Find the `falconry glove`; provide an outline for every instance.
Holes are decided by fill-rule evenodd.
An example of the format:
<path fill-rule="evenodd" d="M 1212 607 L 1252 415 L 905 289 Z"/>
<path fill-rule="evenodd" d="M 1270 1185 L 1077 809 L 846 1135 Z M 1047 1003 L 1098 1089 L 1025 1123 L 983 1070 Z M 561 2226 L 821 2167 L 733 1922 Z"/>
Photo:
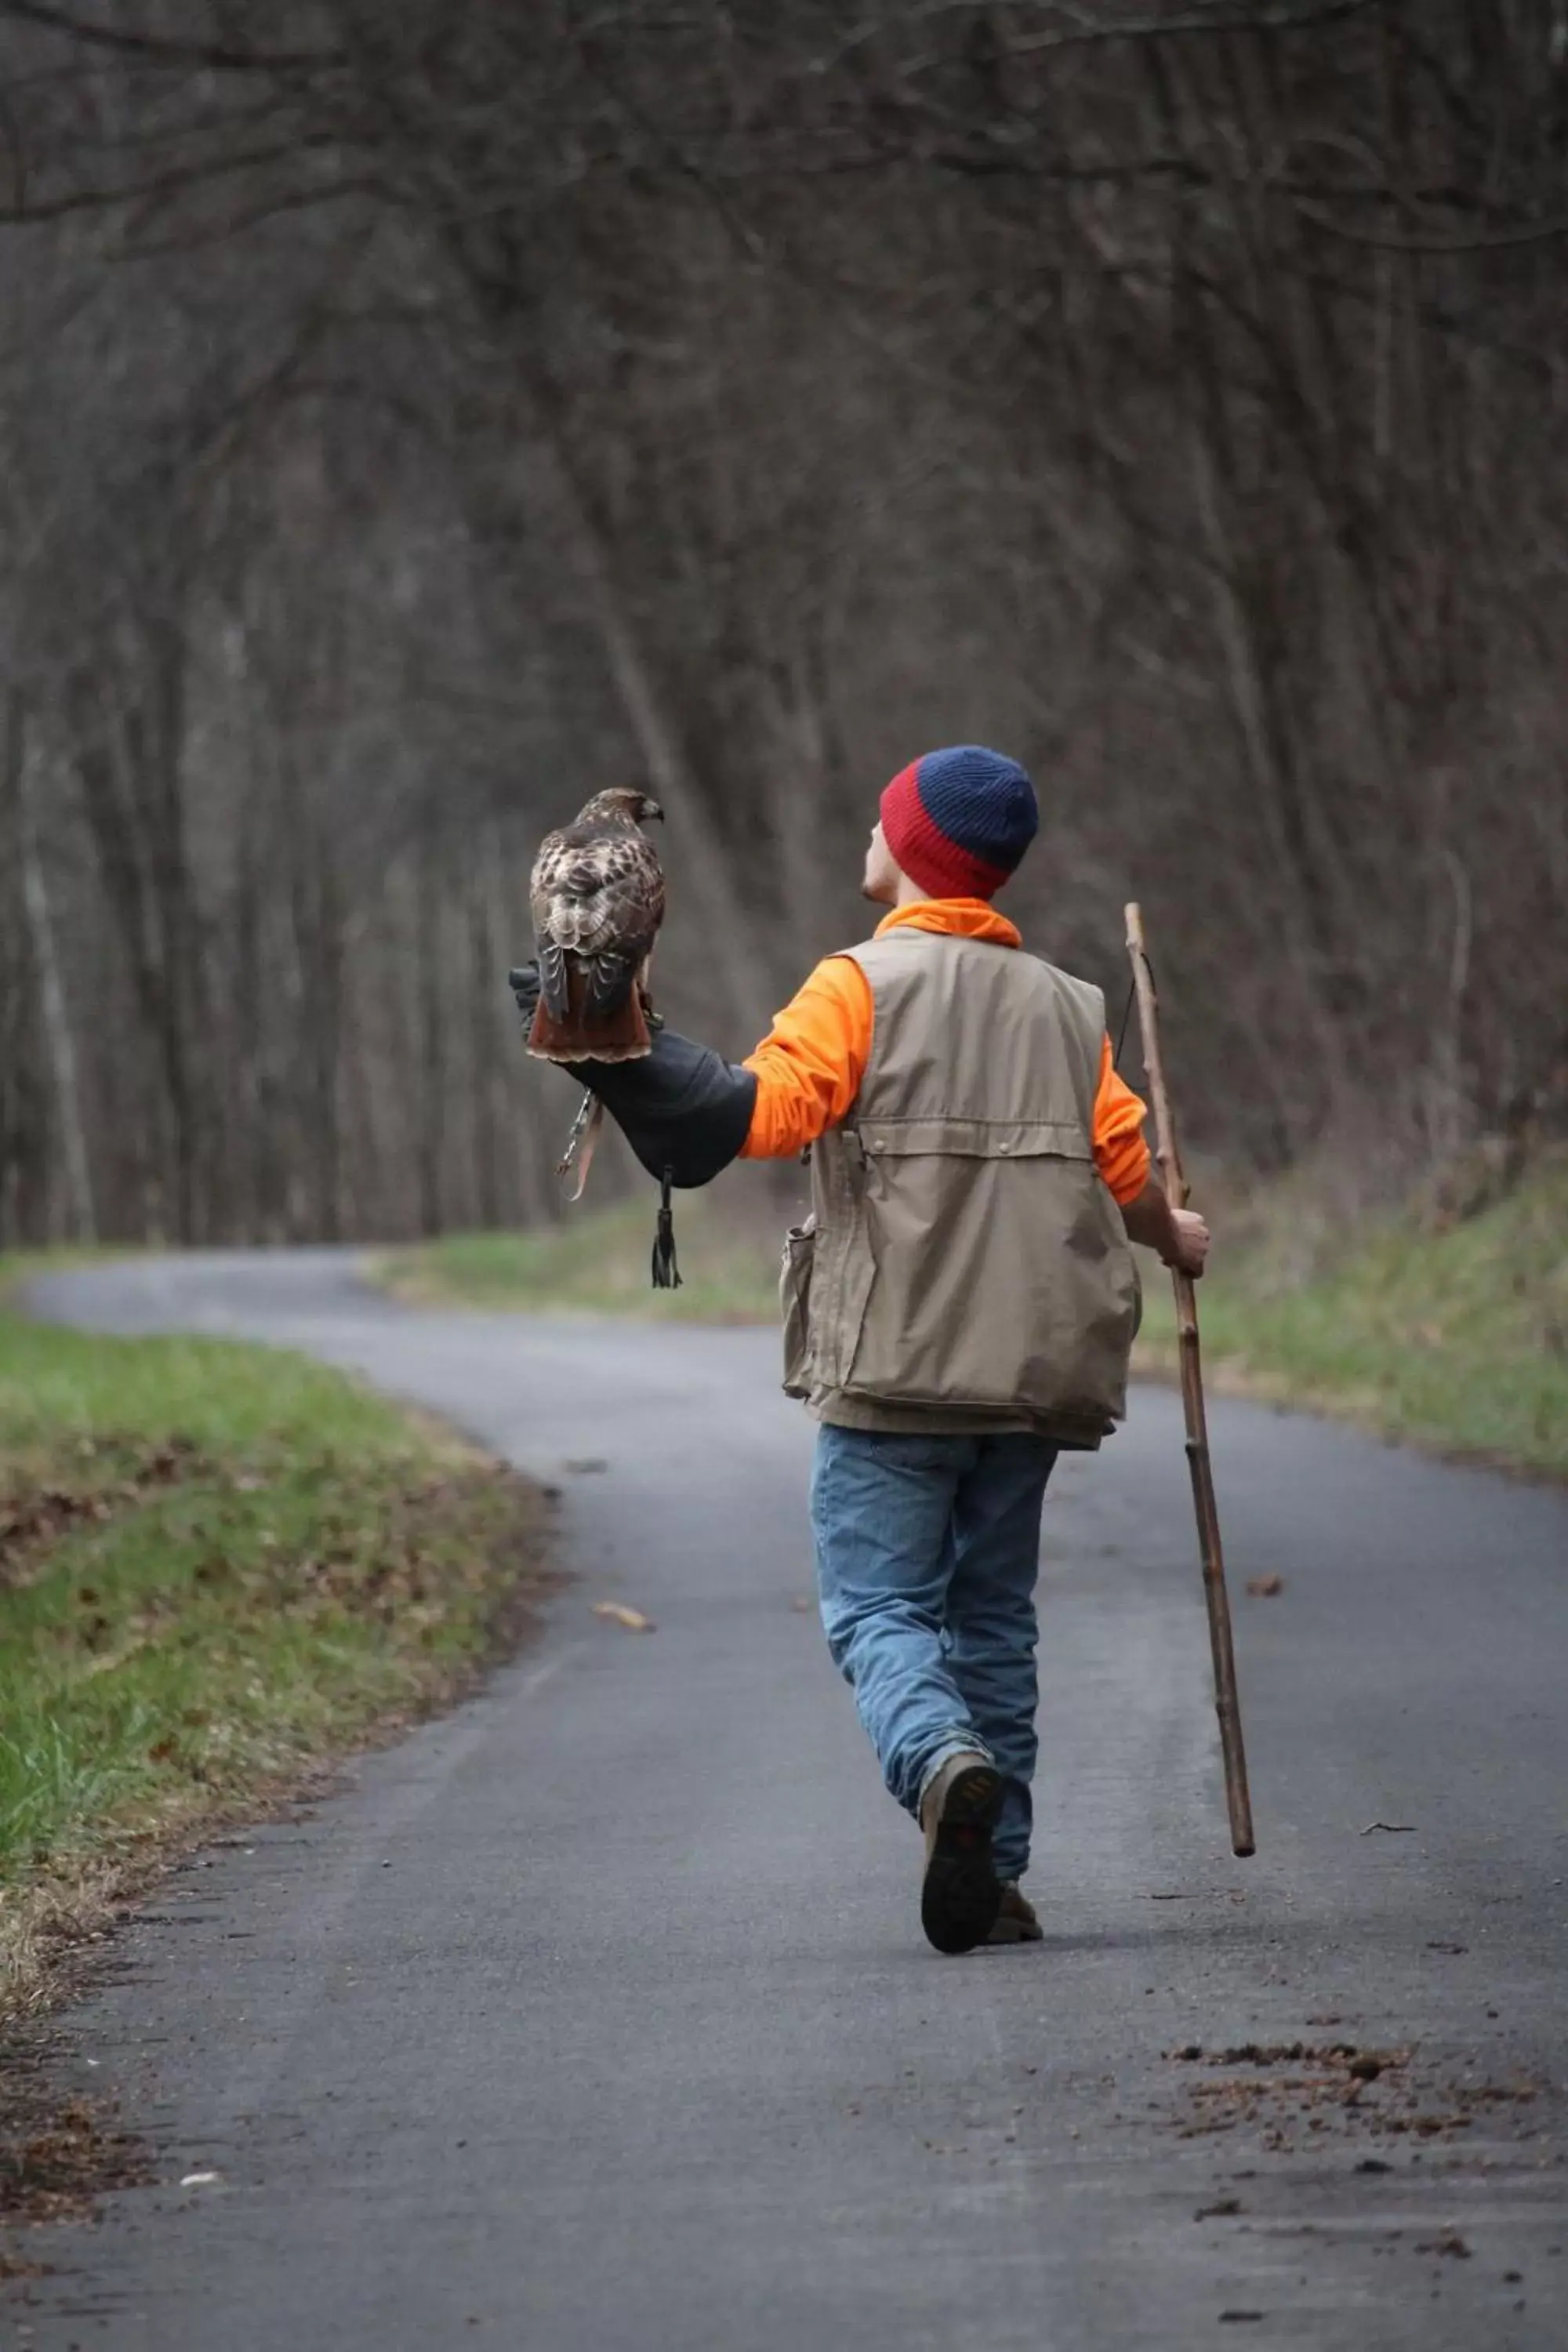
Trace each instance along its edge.
<path fill-rule="evenodd" d="M 739 1155 L 750 1130 L 757 1088 L 755 1075 L 725 1060 L 715 1051 L 660 1025 L 652 1031 L 650 1053 L 633 1060 L 611 1063 L 590 1060 L 560 1066 L 602 1102 L 621 1128 L 639 1162 L 657 1180 L 685 1190 L 707 1184 Z M 536 962 L 512 969 L 508 978 L 526 1028 L 531 1024 L 542 985 Z"/>

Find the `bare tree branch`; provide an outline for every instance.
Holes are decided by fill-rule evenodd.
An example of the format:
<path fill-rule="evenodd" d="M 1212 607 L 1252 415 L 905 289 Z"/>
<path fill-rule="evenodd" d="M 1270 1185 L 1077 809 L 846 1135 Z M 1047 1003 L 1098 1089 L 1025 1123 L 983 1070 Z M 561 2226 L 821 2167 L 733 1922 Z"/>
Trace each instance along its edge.
<path fill-rule="evenodd" d="M 1527 223 L 1459 236 L 1416 233 L 1395 235 L 1366 228 L 1336 217 L 1321 204 L 1298 197 L 1295 209 L 1318 228 L 1347 243 L 1381 251 L 1455 256 L 1551 241 L 1568 235 L 1568 214 L 1547 222 Z"/>
<path fill-rule="evenodd" d="M 115 54 L 175 67 L 200 67 L 218 71 L 308 72 L 345 64 L 349 53 L 341 49 L 272 52 L 235 48 L 226 44 L 172 40 L 163 37 L 91 22 L 43 0 L 0 0 L 0 17 L 8 17 Z"/>
<path fill-rule="evenodd" d="M 155 205 L 176 194 L 281 163 L 295 163 L 309 152 L 331 150 L 334 142 L 304 134 L 276 146 L 214 157 L 116 186 L 79 188 L 62 196 L 0 207 L 0 225 L 24 226 L 60 220 L 78 214 Z M 297 200 L 305 203 L 341 193 L 341 183 L 299 192 Z"/>

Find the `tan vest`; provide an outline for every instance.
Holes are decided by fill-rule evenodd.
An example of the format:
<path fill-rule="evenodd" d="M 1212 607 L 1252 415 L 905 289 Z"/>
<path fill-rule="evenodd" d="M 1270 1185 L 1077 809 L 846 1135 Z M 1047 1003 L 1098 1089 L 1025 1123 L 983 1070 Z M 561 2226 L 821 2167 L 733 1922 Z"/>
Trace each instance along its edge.
<path fill-rule="evenodd" d="M 852 1112 L 812 1147 L 813 1217 L 787 1241 L 782 1290 L 785 1324 L 785 1388 L 824 1414 L 869 1426 L 1040 1426 L 1068 1442 L 1092 1445 L 1123 1412 L 1129 1353 L 1138 1318 L 1139 1289 L 1121 1214 L 1093 1160 L 1092 1124 L 1104 1037 L 1104 1003 L 1098 989 L 1002 944 L 900 927 L 850 952 L 872 987 L 875 1023 L 869 1060 Z"/>

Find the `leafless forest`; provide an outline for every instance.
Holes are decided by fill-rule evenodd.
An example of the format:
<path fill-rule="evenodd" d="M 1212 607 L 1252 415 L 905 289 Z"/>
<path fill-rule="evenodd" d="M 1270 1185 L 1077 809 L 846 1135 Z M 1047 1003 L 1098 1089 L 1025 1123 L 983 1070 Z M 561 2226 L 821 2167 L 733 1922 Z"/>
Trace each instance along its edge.
<path fill-rule="evenodd" d="M 1329 1148 L 1389 1183 L 1496 1129 L 1561 1116 L 1568 1034 L 1568 0 L 0 0 L 0 1244 L 86 1235 L 201 1241 L 401 1234 L 547 1214 L 568 1089 L 524 1065 L 504 971 L 529 942 L 525 877 L 538 834 L 607 782 L 647 782 L 666 803 L 672 905 L 659 991 L 669 1015 L 739 1054 L 816 955 L 857 935 L 860 847 L 886 775 L 936 741 L 993 740 L 1031 765 L 1047 826 L 1013 900 L 1034 946 L 1121 991 L 1121 902 L 1143 898 L 1194 1136 L 1259 1171 Z"/>

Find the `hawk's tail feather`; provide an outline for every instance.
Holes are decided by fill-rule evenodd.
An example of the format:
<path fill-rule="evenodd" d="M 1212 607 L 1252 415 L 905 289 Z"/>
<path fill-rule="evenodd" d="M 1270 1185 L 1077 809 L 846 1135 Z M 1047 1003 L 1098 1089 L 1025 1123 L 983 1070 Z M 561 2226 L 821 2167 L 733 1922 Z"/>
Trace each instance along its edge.
<path fill-rule="evenodd" d="M 558 1019 L 564 1017 L 570 1013 L 570 982 L 564 951 L 554 940 L 545 940 L 539 943 L 539 963 L 542 1001 Z"/>
<path fill-rule="evenodd" d="M 622 1062 L 646 1057 L 651 1052 L 651 1039 L 639 992 L 633 989 L 626 1000 L 608 1013 L 590 1011 L 584 1002 L 584 976 L 578 968 L 568 966 L 568 1006 L 564 1019 L 557 1018 L 540 997 L 528 1040 L 528 1051 L 537 1057 L 562 1063 L 590 1061 Z"/>

